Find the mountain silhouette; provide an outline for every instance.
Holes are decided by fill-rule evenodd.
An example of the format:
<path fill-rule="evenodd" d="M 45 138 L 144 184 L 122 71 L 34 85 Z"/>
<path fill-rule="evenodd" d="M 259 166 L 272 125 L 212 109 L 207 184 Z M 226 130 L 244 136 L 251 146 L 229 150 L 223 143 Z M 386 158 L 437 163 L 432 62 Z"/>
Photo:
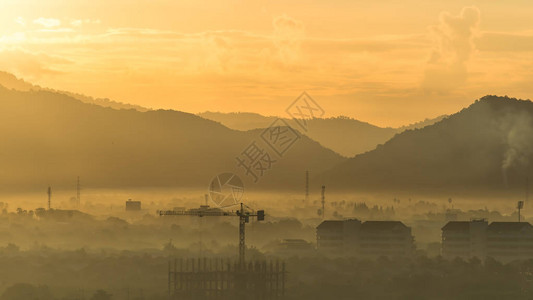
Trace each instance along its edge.
<path fill-rule="evenodd" d="M 134 109 L 140 111 L 148 111 L 149 109 L 138 105 L 134 105 L 115 101 L 105 98 L 95 98 L 88 96 L 82 94 L 56 90 L 35 85 L 17 77 L 11 73 L 0 71 L 0 85 L 8 89 L 11 89 L 19 91 L 32 91 L 30 90 L 38 91 L 40 90 L 53 92 L 67 95 L 72 97 L 85 103 L 96 104 L 104 107 L 108 107 L 116 109 Z"/>
<path fill-rule="evenodd" d="M 432 125 L 419 129 L 404 131 L 374 150 L 354 157 L 336 166 L 320 175 L 318 179 L 339 190 L 404 190 L 413 192 L 417 191 L 484 190 L 524 190 L 526 178 L 533 178 L 533 103 L 528 100 L 520 100 L 507 97 L 485 96 L 468 107 Z"/>
<path fill-rule="evenodd" d="M 308 131 L 304 133 L 312 139 L 346 157 L 351 157 L 375 149 L 377 145 L 385 143 L 395 135 L 405 130 L 424 127 L 432 124 L 441 120 L 444 116 L 433 119 L 427 119 L 423 121 L 398 128 L 380 127 L 348 117 L 320 118 L 316 118 L 308 120 Z M 205 112 L 199 114 L 201 117 L 219 122 L 230 128 L 240 130 L 247 130 L 267 127 L 278 117 L 264 116 L 254 113 L 233 113 Z M 288 123 L 291 119 L 285 119 Z"/>
<path fill-rule="evenodd" d="M 257 141 L 263 149 L 269 149 L 260 139 L 261 130 L 243 131 L 232 130 L 220 124 L 189 113 L 167 110 L 159 110 L 142 112 L 135 110 L 118 110 L 93 104 L 84 103 L 66 94 L 41 90 L 17 91 L 0 87 L 0 167 L 0 187 L 3 191 L 16 190 L 41 190 L 48 185 L 71 188 L 77 175 L 82 177 L 85 186 L 93 188 L 134 188 L 157 187 L 180 188 L 207 188 L 211 179 L 219 173 L 234 172 L 241 177 L 249 188 L 303 189 L 305 170 L 317 174 L 343 161 L 343 157 L 304 136 L 281 157 L 272 156 L 277 160 L 257 184 L 251 184 L 252 178 L 244 173 L 244 169 L 238 167 L 236 159 L 252 141 Z"/>

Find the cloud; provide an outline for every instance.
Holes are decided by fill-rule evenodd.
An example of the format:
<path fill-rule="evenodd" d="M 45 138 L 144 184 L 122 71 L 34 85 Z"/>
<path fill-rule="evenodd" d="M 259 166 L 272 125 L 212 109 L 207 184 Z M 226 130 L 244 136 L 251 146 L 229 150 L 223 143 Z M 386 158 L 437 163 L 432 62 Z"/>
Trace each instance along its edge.
<path fill-rule="evenodd" d="M 77 27 L 82 25 L 83 24 L 83 20 L 75 20 L 71 22 L 71 25 Z"/>
<path fill-rule="evenodd" d="M 75 27 L 78 27 L 83 25 L 84 24 L 101 24 L 101 20 L 97 19 L 77 19 L 79 20 L 74 20 L 70 22 L 71 25 Z"/>
<path fill-rule="evenodd" d="M 0 63 L 4 70 L 30 78 L 39 78 L 44 75 L 55 75 L 63 73 L 57 70 L 52 66 L 56 65 L 61 65 L 69 63 L 71 62 L 62 58 L 41 53 L 33 53 L 20 49 L 7 49 L 1 50 L 0 48 Z"/>
<path fill-rule="evenodd" d="M 26 27 L 26 23 L 25 19 L 19 16 L 20 17 L 17 17 L 14 21 L 20 25 L 24 27 L 25 25 Z"/>
<path fill-rule="evenodd" d="M 517 33 L 495 32 L 485 32 L 474 40 L 477 48 L 481 51 L 493 51 L 498 52 L 502 51 L 509 52 L 520 52 L 533 51 L 533 34 L 529 33 Z"/>
<path fill-rule="evenodd" d="M 220 36 L 212 36 L 207 38 L 206 45 L 206 64 L 214 64 L 216 69 L 218 67 L 222 71 L 227 71 L 231 60 L 233 57 L 233 48 L 228 39 Z"/>
<path fill-rule="evenodd" d="M 280 15 L 273 19 L 274 34 L 273 39 L 277 50 L 277 54 L 281 62 L 287 65 L 291 65 L 297 63 L 301 57 L 301 44 L 305 36 L 305 29 L 303 23 L 286 15 Z"/>
<path fill-rule="evenodd" d="M 70 33 L 75 32 L 75 30 L 71 28 L 46 28 L 38 30 L 38 32 L 55 33 Z"/>
<path fill-rule="evenodd" d="M 47 28 L 57 27 L 61 25 L 61 21 L 57 19 L 51 18 L 41 18 L 43 17 L 36 19 L 33 22 L 33 23 L 41 25 Z"/>
<path fill-rule="evenodd" d="M 427 40 L 424 35 L 405 35 L 406 36 L 376 37 L 371 38 L 347 39 L 315 38 L 306 38 L 304 48 L 308 48 L 318 52 L 328 53 L 338 53 L 371 52 L 389 52 L 397 50 L 406 50 L 419 49 L 428 45 Z"/>
<path fill-rule="evenodd" d="M 475 50 L 474 39 L 478 29 L 480 20 L 480 10 L 473 6 L 463 8 L 460 14 L 456 16 L 446 12 L 442 13 L 439 20 L 439 25 L 429 28 L 434 41 L 434 47 L 431 53 L 428 61 L 422 86 L 424 90 L 428 92 L 447 93 L 461 86 L 466 82 L 468 75 L 467 64 Z"/>

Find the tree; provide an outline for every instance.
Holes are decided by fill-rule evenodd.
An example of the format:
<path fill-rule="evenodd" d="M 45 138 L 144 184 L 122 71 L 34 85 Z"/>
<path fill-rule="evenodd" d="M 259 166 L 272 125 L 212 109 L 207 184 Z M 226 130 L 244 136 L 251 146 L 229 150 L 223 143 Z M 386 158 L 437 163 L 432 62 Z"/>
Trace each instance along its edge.
<path fill-rule="evenodd" d="M 97 290 L 90 299 L 93 300 L 108 300 L 112 299 L 112 295 L 107 292 L 104 290 Z"/>
<path fill-rule="evenodd" d="M 4 292 L 0 298 L 2 300 L 52 300 L 53 298 L 49 289 L 47 286 L 34 286 L 30 284 L 24 283 L 17 283 L 7 288 Z"/>

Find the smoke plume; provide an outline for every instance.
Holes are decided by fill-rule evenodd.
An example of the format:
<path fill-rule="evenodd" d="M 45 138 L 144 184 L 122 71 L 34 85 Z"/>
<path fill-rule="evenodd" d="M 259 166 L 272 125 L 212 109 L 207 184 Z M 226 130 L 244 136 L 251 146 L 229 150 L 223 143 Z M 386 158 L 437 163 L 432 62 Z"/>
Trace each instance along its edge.
<path fill-rule="evenodd" d="M 533 121 L 530 115 L 524 111 L 517 114 L 510 114 L 505 117 L 501 123 L 503 132 L 506 133 L 505 138 L 505 143 L 506 147 L 502 163 L 502 169 L 504 182 L 506 186 L 508 185 L 507 178 L 508 170 L 513 167 L 528 167 L 530 162 L 530 158 L 533 153 Z"/>

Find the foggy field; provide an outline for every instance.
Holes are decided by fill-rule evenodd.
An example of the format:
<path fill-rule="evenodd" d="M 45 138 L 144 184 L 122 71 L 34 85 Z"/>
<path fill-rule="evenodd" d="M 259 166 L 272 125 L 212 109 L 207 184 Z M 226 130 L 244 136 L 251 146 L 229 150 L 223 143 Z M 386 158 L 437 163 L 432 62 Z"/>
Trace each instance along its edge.
<path fill-rule="evenodd" d="M 166 299 L 167 288 L 166 283 L 169 258 L 194 258 L 209 257 L 235 259 L 237 251 L 238 223 L 235 217 L 158 216 L 155 211 L 179 207 L 194 208 L 205 203 L 200 191 L 92 191 L 88 189 L 84 193 L 80 213 L 42 217 L 30 216 L 28 211 L 47 203 L 46 195 L 3 196 L 4 203 L 8 203 L 7 211 L 0 215 L 0 260 L 2 267 L 0 294 L 17 288 L 16 283 L 26 283 L 35 286 L 23 288 L 47 294 L 47 299 L 89 299 L 100 288 L 113 295 L 113 299 Z M 367 260 L 354 257 L 328 257 L 316 250 L 316 226 L 323 220 L 316 214 L 320 204 L 316 196 L 311 196 L 308 204 L 297 194 L 252 194 L 245 194 L 244 201 L 252 208 L 267 210 L 265 222 L 252 221 L 247 227 L 247 258 L 251 261 L 280 259 L 286 262 L 288 271 L 287 299 L 324 299 L 334 296 L 338 299 L 352 299 L 356 297 L 380 299 L 501 299 L 502 295 L 513 295 L 520 299 L 527 299 L 533 290 L 524 284 L 530 280 L 529 267 L 533 272 L 533 263 L 503 265 L 492 260 L 483 261 L 444 260 L 439 256 L 440 228 L 446 223 L 444 213 L 452 206 L 463 211 L 460 219 L 489 216 L 493 220 L 514 220 L 516 214 L 512 205 L 498 199 L 484 200 L 485 205 L 479 208 L 475 199 L 454 199 L 451 205 L 446 198 L 434 199 L 419 197 L 393 199 L 383 195 L 328 195 L 326 209 L 327 219 L 399 220 L 412 227 L 417 249 L 416 255 L 410 258 L 382 258 Z M 306 252 L 280 252 L 277 244 L 284 239 L 302 239 L 310 243 Z M 71 192 L 56 192 L 52 199 L 52 207 L 59 210 L 72 209 L 68 201 Z M 142 212 L 125 212 L 125 200 L 130 198 L 142 201 Z M 484 285 L 483 293 L 465 289 L 465 285 Z M 498 282 L 505 285 L 495 291 L 492 282 Z M 22 211 L 17 212 L 14 203 L 21 204 Z M 501 209 L 501 214 L 492 210 Z"/>

